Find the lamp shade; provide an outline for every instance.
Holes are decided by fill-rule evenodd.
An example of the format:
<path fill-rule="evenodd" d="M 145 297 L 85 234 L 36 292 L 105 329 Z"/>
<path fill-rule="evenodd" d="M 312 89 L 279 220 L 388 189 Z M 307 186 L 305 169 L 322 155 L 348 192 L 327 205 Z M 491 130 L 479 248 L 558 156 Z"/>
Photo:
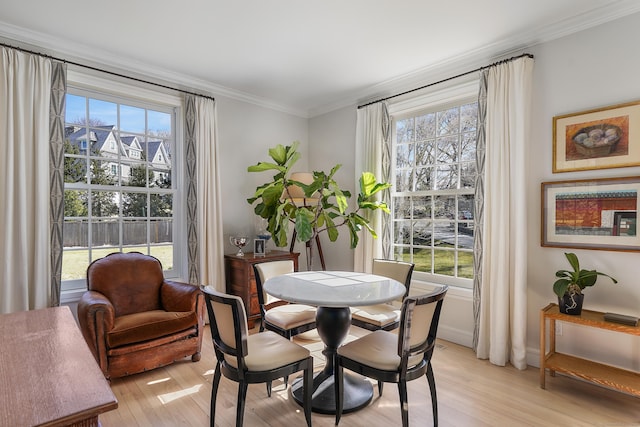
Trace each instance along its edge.
<path fill-rule="evenodd" d="M 287 187 L 288 195 L 293 203 L 297 206 L 308 206 L 316 203 L 319 197 L 306 197 L 302 188 L 296 185 L 291 185 Z M 291 174 L 290 179 L 308 185 L 314 182 L 314 178 L 312 173 L 308 172 L 296 172 Z"/>

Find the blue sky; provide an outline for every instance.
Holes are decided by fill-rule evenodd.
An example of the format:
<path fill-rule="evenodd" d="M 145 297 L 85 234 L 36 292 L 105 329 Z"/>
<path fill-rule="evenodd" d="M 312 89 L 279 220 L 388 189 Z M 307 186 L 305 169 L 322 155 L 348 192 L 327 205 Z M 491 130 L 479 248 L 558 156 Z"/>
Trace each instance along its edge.
<path fill-rule="evenodd" d="M 116 125 L 118 117 L 118 107 L 120 110 L 120 127 L 123 132 L 141 133 L 145 133 L 145 109 L 137 107 L 105 101 L 89 98 L 89 118 L 98 120 L 105 125 Z M 67 94 L 66 99 L 66 114 L 65 119 L 67 123 L 77 123 L 79 119 L 86 118 L 87 99 L 86 97 Z M 154 132 L 171 133 L 171 114 L 152 110 L 147 110 L 149 132 Z"/>

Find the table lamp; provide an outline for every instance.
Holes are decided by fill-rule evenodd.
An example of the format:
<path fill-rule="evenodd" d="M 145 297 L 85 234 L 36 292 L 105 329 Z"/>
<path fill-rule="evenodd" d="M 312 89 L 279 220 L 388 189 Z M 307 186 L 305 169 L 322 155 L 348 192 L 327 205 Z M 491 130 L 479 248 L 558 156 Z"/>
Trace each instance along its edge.
<path fill-rule="evenodd" d="M 289 185 L 287 189 L 289 197 L 293 204 L 299 207 L 304 206 L 311 206 L 316 204 L 319 198 L 317 197 L 306 197 L 302 188 L 296 185 Z M 314 182 L 314 178 L 312 173 L 308 172 L 295 172 L 291 174 L 289 179 L 300 182 L 306 185 L 310 185 Z"/>

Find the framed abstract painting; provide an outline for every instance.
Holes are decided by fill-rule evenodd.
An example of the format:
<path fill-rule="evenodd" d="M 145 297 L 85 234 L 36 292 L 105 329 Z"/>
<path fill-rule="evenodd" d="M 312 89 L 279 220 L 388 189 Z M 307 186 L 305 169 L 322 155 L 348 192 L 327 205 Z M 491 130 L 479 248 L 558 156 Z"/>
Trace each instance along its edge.
<path fill-rule="evenodd" d="M 637 231 L 637 213 L 639 208 L 640 177 L 634 177 L 546 182 L 541 184 L 542 208 L 541 246 L 624 251 L 640 251 L 640 237 Z"/>

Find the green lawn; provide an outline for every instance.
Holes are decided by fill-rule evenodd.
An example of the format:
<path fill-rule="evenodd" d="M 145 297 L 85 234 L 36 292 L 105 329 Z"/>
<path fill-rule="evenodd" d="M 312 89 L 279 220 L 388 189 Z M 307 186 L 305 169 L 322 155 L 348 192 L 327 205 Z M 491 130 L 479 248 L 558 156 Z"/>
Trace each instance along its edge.
<path fill-rule="evenodd" d="M 86 277 L 86 270 L 90 262 L 88 249 L 66 250 L 63 255 L 62 276 L 62 280 L 68 280 L 81 279 Z M 162 264 L 164 270 L 169 270 L 173 268 L 173 245 L 164 245 L 162 246 L 154 246 L 150 248 L 152 255 L 159 259 Z M 92 260 L 98 259 L 103 257 L 110 253 L 120 251 L 116 248 L 108 248 L 92 249 Z M 138 248 L 132 247 L 123 248 L 123 252 L 140 251 L 138 252 L 147 253 L 147 247 L 142 247 Z"/>
<path fill-rule="evenodd" d="M 435 249 L 434 256 L 435 266 L 434 273 L 449 276 L 454 276 L 455 262 L 453 251 L 448 251 Z M 469 252 L 458 252 L 458 273 L 457 277 L 473 279 L 473 253 Z M 431 272 L 431 249 L 414 249 L 413 262 L 415 265 L 415 271 Z M 402 261 L 411 262 L 411 254 L 402 254 Z"/>

